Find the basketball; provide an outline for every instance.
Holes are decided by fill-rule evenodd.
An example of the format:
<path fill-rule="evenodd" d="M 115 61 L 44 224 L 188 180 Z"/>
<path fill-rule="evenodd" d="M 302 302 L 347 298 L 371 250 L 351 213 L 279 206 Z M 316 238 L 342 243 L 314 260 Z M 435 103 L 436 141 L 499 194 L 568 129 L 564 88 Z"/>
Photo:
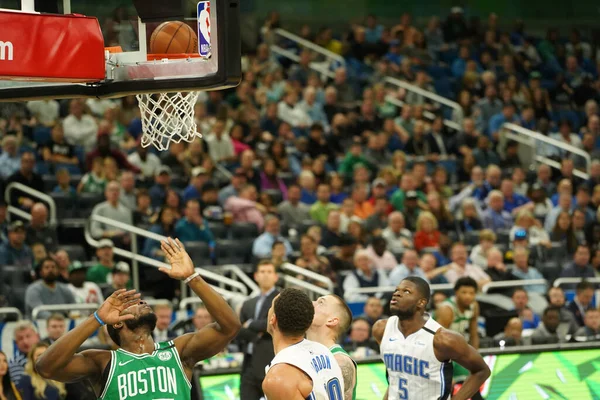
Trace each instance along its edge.
<path fill-rule="evenodd" d="M 156 54 L 198 53 L 198 38 L 196 33 L 190 26 L 183 22 L 179 21 L 172 21 L 170 22 L 165 22 L 160 25 L 154 30 L 150 39 L 149 53 Z"/>

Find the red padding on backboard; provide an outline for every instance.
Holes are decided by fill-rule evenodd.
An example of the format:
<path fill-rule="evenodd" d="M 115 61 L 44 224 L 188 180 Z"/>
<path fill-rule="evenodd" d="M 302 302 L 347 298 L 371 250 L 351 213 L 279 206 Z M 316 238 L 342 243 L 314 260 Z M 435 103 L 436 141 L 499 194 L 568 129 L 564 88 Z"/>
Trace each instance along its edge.
<path fill-rule="evenodd" d="M 77 15 L 64 15 L 25 13 L 0 11 L 0 79 L 30 80 L 62 82 L 95 82 L 105 79 L 105 61 L 103 36 L 97 18 Z"/>

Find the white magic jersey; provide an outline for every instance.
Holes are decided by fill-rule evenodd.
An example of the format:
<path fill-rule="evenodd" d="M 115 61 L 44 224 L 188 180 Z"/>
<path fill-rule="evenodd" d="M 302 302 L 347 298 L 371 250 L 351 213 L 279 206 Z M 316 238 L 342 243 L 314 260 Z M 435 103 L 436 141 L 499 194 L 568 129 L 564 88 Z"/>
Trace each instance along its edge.
<path fill-rule="evenodd" d="M 307 400 L 339 400 L 343 399 L 343 379 L 341 370 L 335 358 L 328 348 L 322 344 L 305 339 L 294 345 L 290 346 L 279 352 L 265 369 L 267 373 L 269 369 L 278 364 L 289 364 L 305 372 L 311 379 L 313 383 L 313 390 Z"/>
<path fill-rule="evenodd" d="M 405 400 L 409 399 L 430 400 L 442 400 L 449 399 L 452 379 L 452 362 L 442 362 L 437 359 L 434 353 L 433 341 L 434 335 L 442 326 L 426 314 L 429 319 L 421 329 L 405 338 L 398 328 L 398 316 L 393 316 L 388 319 L 380 347 L 381 355 L 386 367 L 389 378 L 389 389 L 388 400 Z"/>

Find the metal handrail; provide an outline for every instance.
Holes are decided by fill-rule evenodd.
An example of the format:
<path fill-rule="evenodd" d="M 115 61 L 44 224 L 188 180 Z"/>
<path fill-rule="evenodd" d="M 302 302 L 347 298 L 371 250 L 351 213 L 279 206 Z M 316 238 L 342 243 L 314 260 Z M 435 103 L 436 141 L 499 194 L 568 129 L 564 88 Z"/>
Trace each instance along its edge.
<path fill-rule="evenodd" d="M 383 292 L 394 292 L 397 288 L 394 286 L 378 286 L 376 287 L 352 288 L 348 289 L 344 292 L 345 297 L 351 297 L 351 295 L 360 294 L 367 294 Z M 453 290 L 454 285 L 449 283 L 447 284 L 434 284 L 430 285 L 431 292 L 439 290 L 439 291 L 448 290 Z"/>
<path fill-rule="evenodd" d="M 519 135 L 504 134 L 509 138 L 533 147 L 536 151 L 538 146 L 536 141 L 540 141 L 547 144 L 557 147 L 581 157 L 586 161 L 586 173 L 575 170 L 574 174 L 584 179 L 588 179 L 591 168 L 591 159 L 590 154 L 581 149 L 553 138 L 548 137 L 538 132 L 533 131 L 512 123 L 504 123 L 502 126 L 503 130 L 511 131 L 527 137 L 531 140 L 527 142 L 518 139 Z M 543 156 L 536 154 L 536 160 L 547 164 L 552 167 L 560 168 L 560 164 L 555 161 Z"/>
<path fill-rule="evenodd" d="M 229 272 L 237 277 L 242 282 L 249 287 L 251 291 L 248 297 L 252 297 L 256 296 L 260 294 L 260 289 L 258 285 L 251 279 L 248 276 L 243 270 L 236 265 L 226 265 L 220 266 L 217 268 L 225 273 Z"/>
<path fill-rule="evenodd" d="M 529 280 L 522 280 L 500 281 L 492 282 L 485 284 L 482 288 L 482 293 L 488 293 L 489 290 L 495 288 L 502 288 L 522 286 L 527 286 L 538 285 L 542 284 L 546 285 L 549 283 L 544 279 L 533 279 Z"/>
<path fill-rule="evenodd" d="M 246 300 L 248 297 L 240 294 L 222 289 L 217 287 L 212 288 L 221 295 L 226 301 L 233 300 Z M 179 311 L 185 311 L 188 306 L 195 304 L 203 303 L 202 299 L 198 297 L 186 297 L 180 301 L 179 306 Z"/>
<path fill-rule="evenodd" d="M 13 190 L 18 190 L 28 194 L 39 199 L 48 204 L 49 218 L 49 224 L 55 225 L 57 220 L 56 217 L 56 204 L 54 200 L 48 195 L 42 192 L 33 189 L 23 184 L 16 182 L 12 182 L 6 187 L 5 192 L 5 200 L 7 204 L 10 204 L 10 195 Z"/>
<path fill-rule="evenodd" d="M 563 284 L 575 284 L 580 283 L 583 279 L 587 282 L 594 283 L 600 283 L 600 278 L 596 277 L 592 278 L 559 278 L 555 280 L 553 286 L 555 287 L 559 287 Z"/>
<path fill-rule="evenodd" d="M 32 313 L 32 318 L 33 320 L 37 319 L 39 313 L 46 311 L 64 311 L 87 310 L 93 310 L 98 309 L 100 305 L 96 303 L 84 303 L 82 304 L 65 304 L 47 305 L 43 305 L 33 308 Z"/>
<path fill-rule="evenodd" d="M 280 28 L 274 29 L 274 33 L 287 39 L 297 43 L 313 51 L 321 54 L 340 63 L 341 64 L 345 65 L 345 61 L 342 56 L 327 49 L 290 32 Z"/>
<path fill-rule="evenodd" d="M 97 215 L 91 215 L 89 219 L 109 225 L 114 226 L 124 231 L 132 233 L 134 237 L 131 242 L 133 251 L 129 251 L 114 247 L 113 252 L 117 255 L 131 259 L 133 268 L 133 284 L 135 289 L 139 291 L 139 270 L 138 261 L 148 265 L 159 268 L 161 267 L 170 268 L 169 264 L 138 254 L 135 248 L 137 243 L 135 235 L 138 235 L 158 241 L 167 240 L 167 237 L 135 227 L 131 225 L 105 217 Z M 248 295 L 248 288 L 240 282 L 234 280 L 204 269 L 195 268 L 202 277 L 214 280 L 237 289 L 244 295 Z M 94 247 L 98 247 L 99 241 L 91 236 L 89 226 L 90 221 L 87 222 L 85 232 L 85 236 L 87 243 Z M 187 292 L 187 286 L 181 281 L 182 291 L 182 296 L 186 298 Z"/>
<path fill-rule="evenodd" d="M 22 320 L 23 318 L 22 312 L 17 308 L 15 307 L 0 307 L 0 315 L 17 315 L 17 320 Z"/>
<path fill-rule="evenodd" d="M 153 299 L 143 298 L 144 302 L 150 306 L 154 307 L 155 306 L 164 306 L 162 305 L 168 306 L 172 309 L 173 303 L 172 302 L 166 299 Z"/>
<path fill-rule="evenodd" d="M 298 55 L 291 51 L 283 48 L 277 45 L 271 45 L 270 50 L 274 53 L 287 58 L 297 63 L 301 59 Z M 322 65 L 324 63 L 314 62 L 309 63 L 309 68 L 326 76 L 329 78 L 333 78 L 335 75 L 334 71 L 329 70 L 326 65 Z"/>
<path fill-rule="evenodd" d="M 280 267 L 283 271 L 305 276 L 305 277 L 324 284 L 327 286 L 327 289 L 331 294 L 334 290 L 334 286 L 332 280 L 322 275 L 290 263 L 285 263 Z"/>
<path fill-rule="evenodd" d="M 314 294 L 320 295 L 324 296 L 332 294 L 332 292 L 328 290 L 318 286 L 288 275 L 284 275 L 283 278 L 286 287 L 289 287 L 289 285 L 298 286 L 303 288 Z"/>
<path fill-rule="evenodd" d="M 419 87 L 399 79 L 388 76 L 384 78 L 384 82 L 404 89 L 413 92 L 431 100 L 440 104 L 444 105 L 457 111 L 462 112 L 461 106 L 456 102 L 448 99 L 444 97 L 432 92 Z M 452 125 L 445 124 L 455 129 L 460 130 L 460 126 L 451 120 Z"/>
<path fill-rule="evenodd" d="M 405 102 L 392 96 L 393 95 L 387 95 L 385 98 L 386 101 L 400 108 L 404 107 Z M 443 124 L 447 127 L 459 131 L 461 130 L 461 125 L 455 122 L 455 121 L 443 119 Z M 435 120 L 436 115 L 430 111 L 424 110 L 422 115 L 429 120 Z"/>

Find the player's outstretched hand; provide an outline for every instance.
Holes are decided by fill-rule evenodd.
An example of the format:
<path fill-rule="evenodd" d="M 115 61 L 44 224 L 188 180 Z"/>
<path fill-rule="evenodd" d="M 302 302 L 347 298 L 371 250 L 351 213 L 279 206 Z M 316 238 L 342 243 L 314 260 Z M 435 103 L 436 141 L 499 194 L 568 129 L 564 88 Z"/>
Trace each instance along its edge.
<path fill-rule="evenodd" d="M 130 314 L 120 315 L 124 310 L 140 302 L 140 293 L 134 290 L 119 289 L 106 299 L 97 312 L 100 319 L 110 326 L 126 320 L 134 318 L 134 315 Z"/>
<path fill-rule="evenodd" d="M 194 266 L 190 257 L 184 248 L 183 244 L 177 239 L 168 238 L 168 240 L 161 242 L 161 249 L 165 254 L 168 261 L 171 265 L 171 269 L 163 267 L 159 268 L 159 270 L 174 279 L 183 280 L 191 276 L 194 272 Z"/>

